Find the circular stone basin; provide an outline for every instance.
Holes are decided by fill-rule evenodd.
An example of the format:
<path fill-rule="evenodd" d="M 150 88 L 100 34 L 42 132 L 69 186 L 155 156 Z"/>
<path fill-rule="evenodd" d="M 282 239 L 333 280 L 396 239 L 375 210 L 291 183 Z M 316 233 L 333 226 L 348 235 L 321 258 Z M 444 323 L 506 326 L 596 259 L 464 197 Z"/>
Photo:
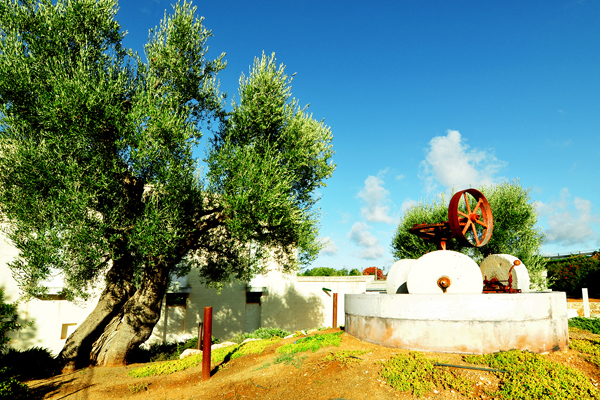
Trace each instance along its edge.
<path fill-rule="evenodd" d="M 533 292 L 514 294 L 451 294 L 345 294 L 345 332 L 359 339 L 388 347 L 425 351 L 476 354 L 482 354 L 519 349 L 541 354 L 568 348 L 568 327 L 566 294 L 562 292 Z"/>

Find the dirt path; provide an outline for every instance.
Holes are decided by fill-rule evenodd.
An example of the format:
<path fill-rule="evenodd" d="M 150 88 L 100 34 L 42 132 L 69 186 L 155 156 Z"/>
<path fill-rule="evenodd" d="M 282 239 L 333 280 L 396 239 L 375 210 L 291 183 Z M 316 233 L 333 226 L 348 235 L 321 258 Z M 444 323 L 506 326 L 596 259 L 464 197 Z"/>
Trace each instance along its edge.
<path fill-rule="evenodd" d="M 316 352 L 301 353 L 289 363 L 276 363 L 275 348 L 294 339 L 284 340 L 256 356 L 248 355 L 213 367 L 213 374 L 209 381 L 201 382 L 201 366 L 169 375 L 144 378 L 130 378 L 127 372 L 144 364 L 131 365 L 124 367 L 108 367 L 90 368 L 59 376 L 46 380 L 32 381 L 28 383 L 35 392 L 37 399 L 102 400 L 126 398 L 143 399 L 249 399 L 329 400 L 416 399 L 411 395 L 398 392 L 385 383 L 379 375 L 382 361 L 386 361 L 393 355 L 407 351 L 387 348 L 364 342 L 344 333 L 340 347 L 323 348 Z M 497 389 L 499 379 L 489 372 L 457 369 L 458 373 L 476 383 L 475 399 L 489 399 L 483 391 Z M 551 359 L 581 370 L 590 378 L 600 380 L 598 369 L 584 360 L 573 349 L 550 354 Z M 352 366 L 344 366 L 337 362 L 323 361 L 330 352 L 341 350 L 372 350 L 360 356 L 361 360 Z M 449 364 L 464 364 L 461 354 L 425 353 L 426 357 L 432 357 Z M 424 399 L 466 399 L 466 397 L 450 391 L 439 390 L 426 395 Z"/>

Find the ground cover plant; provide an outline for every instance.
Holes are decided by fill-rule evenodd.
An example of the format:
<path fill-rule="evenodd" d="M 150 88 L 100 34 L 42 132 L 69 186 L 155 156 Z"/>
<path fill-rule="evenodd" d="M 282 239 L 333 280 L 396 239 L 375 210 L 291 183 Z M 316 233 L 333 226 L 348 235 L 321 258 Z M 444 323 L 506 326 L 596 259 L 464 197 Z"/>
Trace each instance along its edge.
<path fill-rule="evenodd" d="M 211 364 L 217 364 L 238 358 L 245 355 L 262 353 L 265 349 L 281 340 L 278 336 L 273 338 L 248 342 L 241 344 L 237 344 L 228 346 L 211 351 Z M 160 375 L 165 375 L 184 370 L 193 367 L 201 365 L 202 361 L 202 354 L 197 354 L 186 358 L 150 364 L 142 367 L 131 370 L 127 375 L 137 378 Z"/>
<path fill-rule="evenodd" d="M 330 352 L 330 354 L 323 359 L 326 361 L 335 361 L 339 362 L 343 366 L 349 366 L 358 363 L 363 360 L 359 356 L 370 352 L 373 350 L 342 350 L 334 352 Z"/>
<path fill-rule="evenodd" d="M 308 351 L 310 350 L 314 353 L 320 348 L 328 346 L 340 346 L 342 332 L 320 334 L 301 338 L 293 343 L 286 344 L 276 349 L 277 353 L 295 353 Z"/>
<path fill-rule="evenodd" d="M 594 318 L 576 317 L 574 318 L 570 318 L 568 322 L 569 327 L 573 327 L 581 329 L 587 330 L 595 334 L 600 334 L 600 318 Z"/>
<path fill-rule="evenodd" d="M 488 394 L 495 397 L 506 399 L 539 400 L 545 399 L 549 400 L 558 399 L 570 400 L 591 399 L 600 399 L 600 393 L 583 373 L 573 368 L 549 360 L 546 356 L 518 350 L 513 350 L 486 355 L 477 355 L 465 356 L 464 360 L 469 363 L 486 365 L 492 368 L 507 371 L 503 373 L 496 373 L 501 380 L 498 390 Z"/>
<path fill-rule="evenodd" d="M 408 353 L 399 354 L 384 362 L 380 375 L 387 383 L 395 389 L 400 391 L 409 392 L 415 396 L 420 397 L 429 392 L 433 391 L 436 387 L 455 390 L 465 395 L 469 395 L 472 390 L 472 383 L 463 377 L 456 375 L 447 368 L 434 367 L 438 360 L 427 358 L 420 352 L 412 351 Z"/>
<path fill-rule="evenodd" d="M 259 328 L 253 332 L 247 333 L 239 333 L 232 337 L 231 341 L 238 343 L 240 343 L 249 338 L 260 339 L 268 339 L 276 336 L 282 338 L 291 335 L 291 332 L 280 328 Z"/>

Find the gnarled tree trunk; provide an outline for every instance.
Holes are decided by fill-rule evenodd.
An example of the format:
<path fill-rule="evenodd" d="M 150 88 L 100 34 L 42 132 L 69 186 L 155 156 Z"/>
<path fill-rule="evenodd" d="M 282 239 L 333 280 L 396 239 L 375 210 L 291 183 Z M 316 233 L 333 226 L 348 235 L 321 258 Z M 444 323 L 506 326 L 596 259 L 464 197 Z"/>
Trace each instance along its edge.
<path fill-rule="evenodd" d="M 119 311 L 106 326 L 99 338 L 95 341 L 91 350 L 90 359 L 91 363 L 95 365 L 113 366 L 125 364 L 129 353 L 149 338 L 155 325 L 160 317 L 161 303 L 166 291 L 169 280 L 170 267 L 158 267 L 153 271 L 145 274 L 139 289 L 128 299 Z"/>
<path fill-rule="evenodd" d="M 90 362 L 90 355 L 93 345 L 105 330 L 107 323 L 122 311 L 123 306 L 135 291 L 132 270 L 129 260 L 124 259 L 120 262 L 115 262 L 107 274 L 106 281 L 106 287 L 102 293 L 95 308 L 79 327 L 69 336 L 58 358 L 62 363 L 63 373 L 70 372 L 76 369 L 88 366 Z"/>

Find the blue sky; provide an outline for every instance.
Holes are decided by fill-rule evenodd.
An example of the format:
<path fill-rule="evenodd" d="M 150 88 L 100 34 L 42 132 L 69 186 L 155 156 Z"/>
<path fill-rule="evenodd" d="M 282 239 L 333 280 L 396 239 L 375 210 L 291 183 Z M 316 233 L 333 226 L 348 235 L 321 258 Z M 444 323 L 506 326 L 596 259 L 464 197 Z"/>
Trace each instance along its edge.
<path fill-rule="evenodd" d="M 541 252 L 549 254 L 600 249 L 600 133 L 600 1 L 375 1 L 369 2 L 339 1 L 231 1 L 194 2 L 214 36 L 209 42 L 212 58 L 225 51 L 228 66 L 219 76 L 222 90 L 232 96 L 237 92 L 240 73 L 247 73 L 254 57 L 275 52 L 278 62 L 286 65 L 288 74 L 297 73 L 291 90 L 302 105 L 310 103 L 310 111 L 332 128 L 337 170 L 321 191 L 322 237 L 330 242 L 312 267 L 357 268 L 392 266 L 391 239 L 403 210 L 412 203 L 448 190 L 518 179 L 523 187 L 530 188 L 547 238 Z M 173 2 L 156 0 L 122 0 L 117 18 L 129 32 L 124 44 L 142 53 L 150 29 L 158 23 Z"/>

